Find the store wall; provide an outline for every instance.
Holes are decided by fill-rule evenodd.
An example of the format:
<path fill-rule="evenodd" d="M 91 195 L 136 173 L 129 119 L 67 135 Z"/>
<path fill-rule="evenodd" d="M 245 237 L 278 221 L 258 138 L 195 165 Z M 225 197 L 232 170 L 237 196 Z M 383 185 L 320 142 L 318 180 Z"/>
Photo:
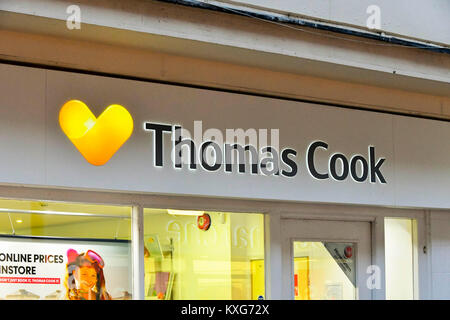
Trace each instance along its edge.
<path fill-rule="evenodd" d="M 22 67 L 3 65 L 1 69 L 1 105 L 0 147 L 7 151 L 0 160 L 0 182 L 6 184 L 12 184 L 139 192 L 300 201 L 308 201 L 417 207 L 450 208 L 450 203 L 446 190 L 450 189 L 450 179 L 448 175 L 448 160 L 450 156 L 450 139 L 441 139 L 450 135 L 450 127 L 444 122 L 338 108 L 305 103 L 152 83 Z M 182 125 L 193 133 L 193 125 L 196 120 L 203 120 L 203 129 L 216 128 L 225 133 L 227 129 L 279 129 L 281 149 L 289 147 L 297 151 L 298 174 L 291 178 L 271 175 L 227 173 L 222 170 L 209 172 L 200 167 L 191 171 L 187 166 L 176 171 L 170 161 L 172 144 L 168 136 L 164 140 L 165 166 L 155 169 L 153 134 L 142 129 L 145 121 Z M 105 166 L 93 166 L 86 161 L 62 132 L 58 122 L 59 109 L 69 99 L 81 99 L 89 105 L 93 113 L 98 115 L 111 103 L 120 103 L 128 109 L 135 121 L 134 134 Z M 349 176 L 345 181 L 317 180 L 310 175 L 306 162 L 306 149 L 316 139 L 329 143 L 329 150 L 317 152 L 316 164 L 320 171 L 327 171 L 331 154 L 339 152 L 349 158 L 358 153 L 368 159 L 368 146 L 375 146 L 375 160 L 386 158 L 381 170 L 388 183 L 355 182 Z"/>
<path fill-rule="evenodd" d="M 430 222 L 431 220 L 431 263 L 432 299 L 442 299 L 446 300 L 450 299 L 450 216 L 449 212 L 432 212 Z"/>

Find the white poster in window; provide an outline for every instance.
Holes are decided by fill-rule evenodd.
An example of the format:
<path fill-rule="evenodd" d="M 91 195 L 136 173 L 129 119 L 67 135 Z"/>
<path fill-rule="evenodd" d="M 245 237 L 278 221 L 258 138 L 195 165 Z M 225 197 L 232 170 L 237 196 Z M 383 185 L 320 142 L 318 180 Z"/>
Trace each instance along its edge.
<path fill-rule="evenodd" d="M 350 243 L 325 242 L 324 242 L 323 244 L 340 268 L 355 287 L 356 287 L 356 283 L 355 260 L 354 244 Z"/>
<path fill-rule="evenodd" d="M 81 300 L 102 300 L 131 299 L 130 243 L 123 241 L 93 241 L 14 238 L 0 238 L 0 299 L 15 300 L 60 300 L 64 299 Z"/>

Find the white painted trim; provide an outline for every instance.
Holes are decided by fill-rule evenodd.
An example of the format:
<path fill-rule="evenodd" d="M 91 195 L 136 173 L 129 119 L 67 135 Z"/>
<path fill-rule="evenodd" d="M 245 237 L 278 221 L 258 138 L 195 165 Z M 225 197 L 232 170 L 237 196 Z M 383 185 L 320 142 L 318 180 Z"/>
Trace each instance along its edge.
<path fill-rule="evenodd" d="M 384 216 L 377 216 L 371 225 L 371 232 L 372 264 L 378 266 L 381 271 L 381 279 L 380 281 L 381 285 L 381 289 L 372 289 L 372 298 L 375 300 L 386 300 L 386 284 L 385 251 L 385 226 L 384 222 L 385 218 Z"/>
<path fill-rule="evenodd" d="M 281 237 L 281 229 L 280 222 L 281 224 L 280 214 L 276 212 L 272 212 L 264 216 L 265 226 L 264 235 L 265 233 L 265 285 L 266 299 L 271 300 L 279 300 L 282 296 L 282 277 L 281 272 L 282 267 L 281 248 L 282 244 Z"/>
<path fill-rule="evenodd" d="M 374 220 L 376 216 L 423 218 L 423 209 L 409 209 L 362 205 L 354 205 L 318 203 L 295 202 L 268 200 L 251 200 L 232 198 L 215 198 L 196 196 L 165 195 L 137 193 L 125 193 L 109 191 L 85 190 L 62 188 L 58 189 L 53 188 L 10 186 L 0 185 L 0 198 L 22 200 L 36 200 L 86 203 L 125 206 L 130 206 L 137 204 L 150 208 L 160 208 L 169 207 L 173 209 L 223 211 L 257 213 L 279 212 L 283 219 L 291 217 L 296 218 L 300 216 L 305 218 L 339 220 L 353 220 L 357 218 L 363 221 Z M 433 210 L 433 212 L 440 212 L 440 210 Z"/>
<path fill-rule="evenodd" d="M 144 225 L 143 210 L 142 206 L 137 205 L 132 207 L 132 239 L 131 243 L 132 259 L 132 300 L 145 300 L 145 276 L 144 253 L 144 229 L 143 231 Z"/>
<path fill-rule="evenodd" d="M 419 238 L 419 243 L 422 245 L 419 245 L 419 277 L 420 285 L 419 291 L 420 299 L 424 299 L 429 300 L 433 299 L 433 293 L 432 270 L 432 243 L 431 238 L 431 213 L 429 210 L 425 210 L 424 221 L 423 225 L 422 230 L 420 230 L 421 225 L 418 223 L 418 230 L 419 228 L 418 236 L 422 235 L 422 239 Z M 426 254 L 423 249 L 426 246 Z"/>
<path fill-rule="evenodd" d="M 412 242 L 413 248 L 412 246 L 413 253 L 412 251 L 413 257 L 412 261 L 413 267 L 413 299 L 418 301 L 420 292 L 419 290 L 420 286 L 419 285 L 419 252 L 420 248 L 418 240 L 418 223 L 417 219 L 412 219 Z"/>

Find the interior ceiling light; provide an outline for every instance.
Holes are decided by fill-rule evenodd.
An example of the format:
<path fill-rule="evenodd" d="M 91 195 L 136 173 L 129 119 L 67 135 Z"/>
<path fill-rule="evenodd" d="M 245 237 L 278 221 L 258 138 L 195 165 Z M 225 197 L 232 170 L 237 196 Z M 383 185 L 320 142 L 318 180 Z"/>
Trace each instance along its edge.
<path fill-rule="evenodd" d="M 54 211 L 32 210 L 9 209 L 5 208 L 0 208 L 0 213 L 4 212 L 9 214 L 12 213 L 28 214 L 49 215 L 54 215 L 75 216 L 87 216 L 92 217 L 113 218 L 117 218 L 130 219 L 130 217 L 126 215 L 113 215 L 89 213 L 77 212 L 68 212 Z"/>
<path fill-rule="evenodd" d="M 179 215 L 196 216 L 200 216 L 204 214 L 204 211 L 186 210 L 181 210 L 167 209 L 168 214 L 173 215 Z"/>
<path fill-rule="evenodd" d="M 23 221 L 19 219 L 15 221 L 17 222 L 15 223 L 22 223 Z"/>

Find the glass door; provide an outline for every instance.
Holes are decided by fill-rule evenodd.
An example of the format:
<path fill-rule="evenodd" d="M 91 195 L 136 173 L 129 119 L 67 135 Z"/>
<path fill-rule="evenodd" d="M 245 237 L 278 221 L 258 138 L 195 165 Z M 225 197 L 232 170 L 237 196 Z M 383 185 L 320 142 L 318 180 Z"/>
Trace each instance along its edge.
<path fill-rule="evenodd" d="M 327 242 L 313 241 L 315 242 L 301 241 L 293 241 L 293 262 L 294 284 L 294 296 L 295 300 L 352 300 L 356 298 L 356 278 L 355 267 L 356 256 L 354 252 L 355 244 L 351 243 Z"/>
<path fill-rule="evenodd" d="M 340 300 L 371 299 L 371 293 L 366 284 L 368 275 L 366 271 L 371 264 L 370 233 L 370 222 L 321 221 L 317 220 L 282 219 L 283 247 L 283 283 L 284 299 L 307 300 Z"/>

